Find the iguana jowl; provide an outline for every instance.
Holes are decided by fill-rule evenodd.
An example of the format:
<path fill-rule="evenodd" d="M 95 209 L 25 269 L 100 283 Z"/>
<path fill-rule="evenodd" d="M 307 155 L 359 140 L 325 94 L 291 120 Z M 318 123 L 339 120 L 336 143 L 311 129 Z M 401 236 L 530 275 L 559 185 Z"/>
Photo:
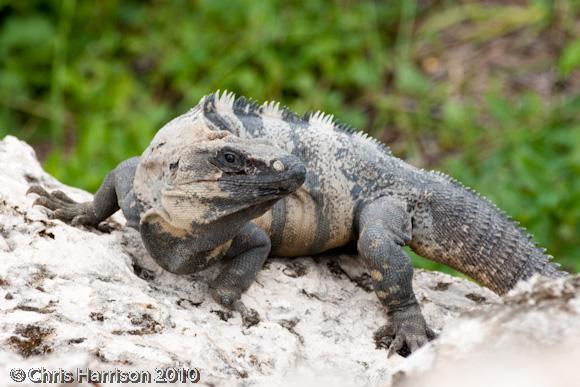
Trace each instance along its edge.
<path fill-rule="evenodd" d="M 76 224 L 96 225 L 121 208 L 131 226 L 139 229 L 144 243 L 152 257 L 164 268 L 174 273 L 188 273 L 200 270 L 218 260 L 227 260 L 226 268 L 212 283 L 212 292 L 218 302 L 229 307 L 237 306 L 247 320 L 250 314 L 238 300 L 251 283 L 268 255 L 295 256 L 314 254 L 355 243 L 361 260 L 370 272 L 376 294 L 387 310 L 388 322 L 376 335 L 391 337 L 390 353 L 406 345 L 412 351 L 434 336 L 427 326 L 412 289 L 412 264 L 402 248 L 407 245 L 422 256 L 448 265 L 468 275 L 499 294 L 505 293 L 519 281 L 537 273 L 553 277 L 565 275 L 520 228 L 486 199 L 443 174 L 418 169 L 391 155 L 387 148 L 363 134 L 333 121 L 332 117 L 319 112 L 301 117 L 276 103 L 257 104 L 229 93 L 215 93 L 203 98 L 198 106 L 162 127 L 141 157 L 125 161 L 109 174 L 91 203 L 76 203 L 60 192 L 48 193 L 38 186 L 30 189 L 41 196 L 36 202 L 52 210 L 55 217 Z"/>

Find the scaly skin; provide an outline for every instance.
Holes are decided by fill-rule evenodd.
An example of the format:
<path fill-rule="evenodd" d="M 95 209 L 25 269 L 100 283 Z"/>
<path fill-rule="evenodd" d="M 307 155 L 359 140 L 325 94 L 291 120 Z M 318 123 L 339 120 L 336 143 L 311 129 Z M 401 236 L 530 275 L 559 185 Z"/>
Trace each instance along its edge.
<path fill-rule="evenodd" d="M 177 273 L 197 272 L 219 259 L 229 259 L 226 269 L 212 283 L 213 295 L 223 306 L 239 305 L 240 294 L 250 286 L 266 255 L 295 256 L 320 253 L 337 247 L 356 243 L 361 261 L 369 270 L 377 296 L 386 309 L 389 323 L 377 331 L 376 340 L 388 339 L 391 354 L 406 346 L 411 352 L 435 336 L 426 325 L 412 288 L 412 265 L 401 247 L 408 245 L 421 256 L 452 266 L 502 295 L 518 282 L 536 273 L 554 277 L 564 275 L 525 233 L 488 201 L 441 173 L 420 170 L 392 156 L 386 147 L 362 134 L 334 122 L 332 118 L 319 112 L 301 117 L 275 103 L 256 104 L 228 93 L 205 96 L 192 110 L 169 123 L 160 130 L 140 160 L 132 159 L 119 166 L 103 184 L 92 204 L 73 204 L 60 193 L 49 194 L 38 188 L 31 189 L 41 196 L 37 202 L 55 211 L 54 215 L 70 222 L 95 225 L 121 206 L 130 225 L 140 229 L 145 246 L 162 267 Z M 222 175 L 235 172 L 208 167 L 207 158 L 226 145 L 201 148 L 199 144 L 224 140 L 234 143 L 234 148 L 270 167 L 267 174 L 256 174 L 247 164 L 244 173 L 245 184 L 233 185 Z M 282 166 L 304 164 L 307 170 L 303 186 L 296 183 L 305 177 L 295 173 L 293 186 L 282 194 L 261 196 L 257 191 L 270 192 L 272 178 L 278 169 L 275 160 L 280 160 Z M 187 161 L 188 179 L 180 179 L 171 174 L 177 159 Z M 252 186 L 249 193 L 242 188 Z"/>

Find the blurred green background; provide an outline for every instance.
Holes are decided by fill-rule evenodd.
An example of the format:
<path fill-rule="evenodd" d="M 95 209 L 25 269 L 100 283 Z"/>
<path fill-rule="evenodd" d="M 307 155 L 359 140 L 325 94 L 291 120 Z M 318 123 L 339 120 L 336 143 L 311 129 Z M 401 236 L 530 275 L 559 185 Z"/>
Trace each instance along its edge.
<path fill-rule="evenodd" d="M 523 224 L 568 270 L 580 271 L 580 0 L 488 1 L 438 1 L 434 0 L 358 1 L 295 0 L 291 1 L 213 0 L 185 1 L 0 1 L 0 137 L 10 133 L 34 145 L 47 170 L 66 183 L 95 191 L 108 171 L 124 159 L 142 152 L 160 125 L 196 104 L 200 97 L 217 89 L 228 89 L 260 101 L 272 99 L 281 101 L 297 111 L 324 110 L 388 143 L 395 154 L 420 167 L 443 170 L 490 198 Z M 414 257 L 416 264 L 429 268 L 439 268 L 436 264 Z"/>

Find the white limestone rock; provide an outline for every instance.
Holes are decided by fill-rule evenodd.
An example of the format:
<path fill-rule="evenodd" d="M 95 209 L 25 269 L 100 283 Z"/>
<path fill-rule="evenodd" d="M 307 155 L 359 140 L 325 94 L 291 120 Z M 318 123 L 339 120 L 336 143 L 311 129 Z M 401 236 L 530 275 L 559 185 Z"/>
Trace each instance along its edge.
<path fill-rule="evenodd" d="M 447 325 L 439 339 L 407 359 L 400 369 L 401 386 L 426 387 L 457 387 L 465 385 L 465 380 L 469 380 L 469 386 L 549 387 L 553 386 L 566 387 L 578 386 L 579 382 L 577 366 L 580 362 L 580 276 L 552 280 L 536 277 L 525 283 L 521 283 L 504 298 L 503 303 L 465 314 Z"/>

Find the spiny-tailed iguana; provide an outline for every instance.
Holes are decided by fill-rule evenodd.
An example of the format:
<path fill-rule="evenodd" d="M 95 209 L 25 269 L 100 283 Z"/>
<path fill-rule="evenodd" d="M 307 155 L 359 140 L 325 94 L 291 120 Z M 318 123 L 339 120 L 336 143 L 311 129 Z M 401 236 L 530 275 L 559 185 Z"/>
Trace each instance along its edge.
<path fill-rule="evenodd" d="M 461 271 L 498 293 L 505 293 L 519 281 L 536 273 L 554 277 L 564 275 L 527 234 L 486 199 L 442 173 L 420 170 L 393 156 L 385 146 L 361 133 L 333 121 L 333 117 L 319 112 L 301 117 L 276 103 L 257 104 L 244 98 L 218 92 L 205 97 L 191 110 L 162 127 L 141 157 L 127 160 L 109 174 L 91 202 L 77 204 L 61 192 L 49 193 L 36 185 L 30 191 L 40 195 L 36 203 L 53 210 L 53 216 L 73 224 L 96 225 L 121 208 L 130 226 L 139 229 L 145 246 L 153 258 L 165 269 L 180 274 L 196 272 L 219 260 L 228 262 L 211 285 L 213 297 L 222 305 L 240 310 L 247 321 L 256 320 L 255 312 L 246 310 L 238 299 L 252 283 L 268 255 L 295 256 L 316 254 L 345 245 L 356 244 L 361 260 L 370 272 L 376 294 L 386 309 L 389 323 L 378 330 L 375 339 L 390 338 L 390 354 L 404 346 L 413 351 L 435 335 L 426 325 L 412 288 L 413 267 L 402 246 L 408 245 L 418 254 Z"/>

